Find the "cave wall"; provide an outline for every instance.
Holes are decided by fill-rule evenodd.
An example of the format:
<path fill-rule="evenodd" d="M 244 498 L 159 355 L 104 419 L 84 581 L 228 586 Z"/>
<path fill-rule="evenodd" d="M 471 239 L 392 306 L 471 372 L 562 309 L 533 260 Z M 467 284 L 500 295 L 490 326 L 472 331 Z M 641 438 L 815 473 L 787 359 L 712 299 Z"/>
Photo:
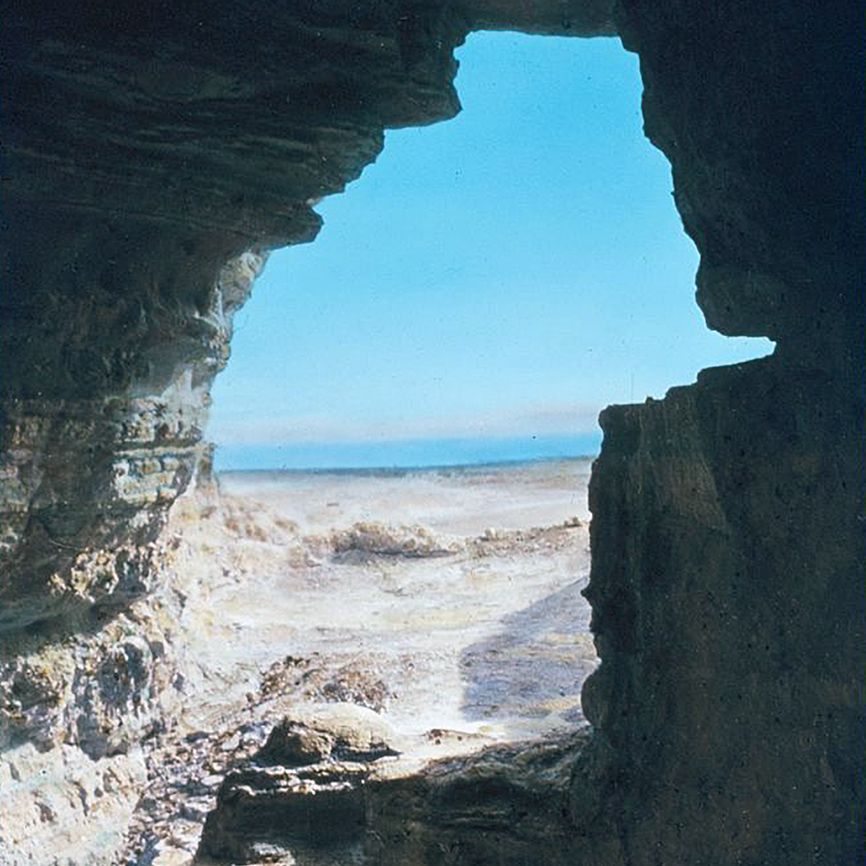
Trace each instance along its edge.
<path fill-rule="evenodd" d="M 671 159 L 677 207 L 701 254 L 697 298 L 709 326 L 727 334 L 768 335 L 778 342 L 774 356 L 747 364 L 703 371 L 694 386 L 672 389 L 663 400 L 603 412 L 604 444 L 591 481 L 593 627 L 603 664 L 584 688 L 584 710 L 603 737 L 611 775 L 598 814 L 622 840 L 622 860 L 631 863 L 855 863 L 860 855 L 863 814 L 864 523 L 863 235 L 863 160 L 857 130 L 863 122 L 862 25 L 852 8 L 788 4 L 749 9 L 743 4 L 653 3 L 623 0 L 617 22 L 626 46 L 640 53 L 647 135 Z M 575 819 L 598 790 L 578 773 L 573 786 Z"/>
<path fill-rule="evenodd" d="M 147 545 L 159 535 L 167 509 L 190 480 L 205 419 L 210 381 L 227 360 L 232 313 L 245 297 L 243 292 L 228 300 L 220 287 L 221 268 L 250 268 L 249 258 L 275 247 L 313 240 L 321 222 L 311 207 L 323 196 L 340 191 L 381 151 L 384 128 L 426 124 L 457 113 L 452 50 L 472 28 L 519 25 L 534 32 L 612 33 L 609 2 L 537 2 L 514 9 L 496 0 L 449 4 L 417 2 L 275 4 L 261 0 L 237 8 L 197 2 L 176 7 L 131 3 L 120 6 L 10 3 L 4 16 L 2 101 L 5 186 L 0 336 L 6 353 L 0 389 L 0 632 L 92 607 L 126 604 L 130 598 L 128 573 L 144 574 L 145 566 L 124 561 L 97 572 L 74 566 L 93 551 Z"/>
<path fill-rule="evenodd" d="M 434 9 L 399 18 L 396 4 L 364 11 L 353 4 L 253 4 L 241 10 L 193 3 L 170 9 L 141 4 L 33 7 L 13 4 L 4 26 L 3 116 L 7 187 L 4 204 L 2 330 L 5 359 L 2 381 L 2 525 L 0 629 L 12 629 L 93 606 L 125 604 L 130 583 L 151 586 L 140 563 L 126 564 L 159 535 L 167 509 L 191 478 L 204 423 L 210 382 L 227 358 L 231 314 L 248 293 L 260 249 L 313 239 L 319 226 L 312 202 L 340 189 L 380 152 L 384 127 L 428 122 L 457 112 L 450 48 L 457 38 Z M 80 558 L 123 545 L 134 549 L 121 563 L 99 570 L 73 567 Z M 231 298 L 220 287 L 220 271 L 229 262 Z M 232 273 L 249 270 L 245 288 Z"/>
<path fill-rule="evenodd" d="M 599 2 L 257 2 L 241 4 L 8 4 L 2 37 L 3 208 L 0 433 L 0 620 L 6 656 L 15 654 L 15 632 L 38 623 L 123 608 L 154 588 L 160 570 L 157 541 L 168 508 L 188 482 L 199 453 L 211 379 L 226 362 L 232 321 L 270 247 L 312 240 L 319 226 L 314 201 L 343 188 L 381 149 L 383 128 L 441 121 L 457 112 L 452 51 L 471 29 L 484 27 L 579 35 L 618 34 L 641 57 L 647 135 L 671 160 L 677 207 L 701 254 L 697 298 L 711 327 L 727 334 L 769 335 L 778 343 L 771 359 L 703 373 L 695 385 L 641 406 L 612 407 L 603 414 L 605 440 L 592 483 L 594 629 L 603 664 L 583 693 L 594 736 L 576 757 L 557 848 L 578 863 L 853 863 L 862 833 L 863 503 L 863 306 L 862 22 L 850 3 L 755 5 L 691 0 Z M 462 861 L 508 863 L 507 821 Z M 420 841 L 398 862 L 451 863 Z"/>

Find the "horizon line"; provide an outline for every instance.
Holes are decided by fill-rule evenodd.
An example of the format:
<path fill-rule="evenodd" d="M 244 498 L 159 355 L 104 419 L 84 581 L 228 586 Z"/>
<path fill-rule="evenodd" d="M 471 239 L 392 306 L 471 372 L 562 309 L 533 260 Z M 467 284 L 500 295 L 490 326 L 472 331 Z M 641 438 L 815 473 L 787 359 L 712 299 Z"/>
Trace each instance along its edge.
<path fill-rule="evenodd" d="M 267 439 L 230 440 L 221 442 L 214 439 L 209 440 L 216 448 L 278 448 L 329 447 L 363 447 L 397 445 L 417 443 L 434 443 L 544 441 L 583 438 L 591 437 L 601 439 L 602 433 L 600 426 L 590 429 L 579 429 L 572 431 L 550 431 L 534 433 L 522 432 L 494 433 L 486 434 L 481 432 L 461 434 L 397 435 L 342 437 Z"/>
<path fill-rule="evenodd" d="M 440 437 L 352 442 L 285 443 L 281 445 L 256 443 L 242 444 L 215 444 L 214 464 L 216 472 L 239 471 L 347 471 L 487 466 L 576 459 L 591 459 L 599 453 L 602 437 L 600 430 L 589 433 L 485 437 Z"/>
<path fill-rule="evenodd" d="M 384 474 L 405 474 L 413 472 L 477 469 L 492 469 L 543 463 L 574 462 L 596 460 L 598 453 L 575 455 L 547 456 L 459 463 L 426 464 L 418 465 L 309 467 L 305 468 L 267 467 L 244 469 L 228 468 L 215 470 L 215 475 L 242 474 L 367 474 L 371 475 Z"/>

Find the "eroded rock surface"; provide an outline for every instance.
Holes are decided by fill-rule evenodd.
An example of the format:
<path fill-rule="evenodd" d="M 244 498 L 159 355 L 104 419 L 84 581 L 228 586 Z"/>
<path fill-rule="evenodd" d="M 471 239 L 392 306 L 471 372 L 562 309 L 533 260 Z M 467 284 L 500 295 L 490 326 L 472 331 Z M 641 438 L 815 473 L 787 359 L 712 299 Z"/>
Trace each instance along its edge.
<path fill-rule="evenodd" d="M 315 475 L 263 482 L 256 475 L 221 483 L 248 493 L 220 492 L 214 481 L 200 476 L 195 495 L 186 495 L 174 508 L 165 541 L 159 591 L 109 618 L 83 617 L 78 631 L 3 636 L 9 663 L 0 668 L 3 804 L 0 827 L 6 865 L 66 866 L 67 847 L 74 863 L 189 866 L 224 778 L 252 767 L 279 767 L 308 776 L 309 762 L 355 766 L 344 782 L 366 778 L 368 765 L 399 755 L 404 773 L 416 774 L 427 762 L 500 742 L 570 730 L 581 722 L 579 684 L 597 662 L 588 629 L 589 607 L 579 596 L 588 572 L 588 530 L 578 519 L 532 529 L 537 517 L 570 515 L 590 473 L 587 460 L 527 467 L 356 477 Z M 422 537 L 436 541 L 426 556 L 413 546 L 349 557 L 340 540 L 351 536 L 359 508 L 367 511 L 373 499 L 383 503 L 367 523 L 388 539 Z M 264 852 L 282 832 L 260 820 L 245 832 L 241 818 L 230 825 L 237 850 Z M 309 811 L 303 798 L 315 788 L 292 781 L 292 808 Z M 508 518 L 505 528 L 478 533 L 490 519 Z M 349 846 L 360 858 L 365 833 L 358 831 Z M 254 796 L 238 815 L 253 814 L 264 801 Z M 477 505 L 504 500 L 509 506 L 501 513 Z M 307 500 L 294 496 L 298 483 L 312 490 Z M 390 519 L 409 514 L 414 522 L 405 528 Z M 288 776 L 277 768 L 250 779 Z M 270 504 L 248 498 L 256 488 Z M 320 768 L 310 777 L 331 784 Z"/>
<path fill-rule="evenodd" d="M 273 729 L 264 748 L 247 765 L 229 774 L 220 789 L 215 810 L 207 818 L 200 849 L 200 861 L 255 863 L 270 859 L 307 864 L 348 863 L 407 864 L 434 862 L 570 863 L 568 795 L 574 755 L 587 743 L 587 730 L 549 738 L 542 742 L 483 747 L 471 737 L 458 739 L 453 732 L 430 730 L 422 740 L 437 742 L 451 738 L 451 750 L 460 753 L 440 760 L 421 759 L 425 746 L 404 737 L 405 759 L 385 742 L 394 737 L 374 715 L 343 704 L 324 708 L 312 706 L 302 719 L 285 718 Z M 300 756 L 296 747 L 303 739 L 308 746 Z M 382 746 L 370 751 L 372 741 Z"/>
<path fill-rule="evenodd" d="M 0 496 L 2 539 L 0 546 L 0 633 L 48 619 L 80 619 L 95 607 L 109 615 L 156 590 L 160 581 L 160 562 L 153 552 L 170 505 L 187 486 L 203 453 L 202 438 L 212 378 L 227 361 L 232 315 L 245 298 L 266 257 L 260 252 L 245 252 L 226 264 L 215 277 L 204 309 L 191 310 L 179 338 L 189 356 L 185 362 L 177 360 L 156 389 L 141 384 L 79 395 L 80 381 L 62 397 L 60 380 L 47 387 L 15 394 L 12 371 L 3 379 L 6 393 L 12 392 L 2 408 Z M 75 340 L 94 340 L 88 350 L 97 364 L 99 339 L 83 333 Z M 49 338 L 32 335 L 20 338 L 39 343 L 39 351 L 48 350 Z M 30 286 L 11 277 L 5 303 L 11 305 L 15 286 Z M 50 320 L 50 309 L 29 313 L 44 323 Z M 11 358 L 21 357 L 13 342 L 7 341 Z M 140 330 L 149 331 L 143 306 Z M 15 328 L 13 315 L 0 328 Z M 116 328 L 125 333 L 130 327 L 116 322 Z M 14 232 L 6 232 L 7 240 L 14 245 Z M 39 304 L 38 291 L 27 303 Z M 56 313 L 66 321 L 65 309 Z M 62 290 L 52 282 L 51 291 Z"/>
<path fill-rule="evenodd" d="M 374 761 L 387 756 L 396 756 L 400 752 L 395 748 L 397 736 L 375 712 L 354 704 L 325 704 L 305 707 L 286 716 L 273 728 L 265 744 L 256 757 L 259 763 L 287 766 L 303 766 L 329 760 L 360 762 Z"/>
<path fill-rule="evenodd" d="M 850 748 L 864 728 L 863 707 L 856 684 L 863 626 L 856 573 L 866 551 L 857 503 L 862 494 L 862 450 L 853 438 L 840 447 L 838 431 L 858 428 L 859 401 L 827 373 L 792 373 L 775 357 L 731 368 L 703 372 L 696 386 L 671 390 L 664 401 L 607 410 L 603 417 L 607 443 L 591 485 L 594 561 L 588 596 L 593 605 L 593 627 L 603 663 L 584 688 L 584 710 L 610 744 L 627 782 L 603 809 L 623 839 L 639 839 L 665 857 L 682 856 L 681 832 L 670 816 L 701 822 L 702 836 L 689 841 L 694 862 L 736 862 L 748 855 L 750 863 L 851 862 L 860 819 L 855 806 L 862 794 Z M 628 525 L 634 548 L 622 547 L 622 526 Z M 575 802 L 576 817 L 584 808 L 583 791 Z"/>
<path fill-rule="evenodd" d="M 397 736 L 376 713 L 352 704 L 312 705 L 283 718 L 271 731 L 265 744 L 248 765 L 229 774 L 219 790 L 216 809 L 207 817 L 200 852 L 220 859 L 250 862 L 278 855 L 306 859 L 302 853 L 311 848 L 316 858 L 326 862 L 359 862 L 365 830 L 366 812 L 365 786 L 376 765 L 384 759 L 398 757 Z"/>

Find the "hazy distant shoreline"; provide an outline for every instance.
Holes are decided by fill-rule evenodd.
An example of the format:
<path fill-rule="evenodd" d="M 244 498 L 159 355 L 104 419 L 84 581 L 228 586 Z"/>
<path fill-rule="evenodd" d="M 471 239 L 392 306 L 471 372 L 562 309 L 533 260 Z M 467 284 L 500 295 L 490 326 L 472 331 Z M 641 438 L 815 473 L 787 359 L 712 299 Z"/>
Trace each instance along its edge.
<path fill-rule="evenodd" d="M 217 473 L 248 472 L 322 473 L 328 474 L 357 473 L 389 474 L 396 472 L 439 471 L 447 469 L 470 469 L 474 467 L 503 467 L 570 460 L 593 459 L 598 453 L 601 441 L 600 431 L 569 436 L 557 435 L 540 436 L 417 439 L 396 441 L 270 444 L 225 444 L 217 446 L 215 464 Z"/>
<path fill-rule="evenodd" d="M 307 476 L 356 476 L 373 478 L 380 477 L 400 477 L 426 473 L 433 474 L 466 474 L 490 472 L 501 470 L 505 471 L 538 465 L 580 463 L 594 460 L 598 454 L 588 454 L 579 456 L 526 458 L 462 464 L 449 464 L 410 466 L 350 467 L 305 468 L 284 468 L 222 469 L 218 471 L 219 477 L 250 475 L 264 476 L 273 475 Z"/>

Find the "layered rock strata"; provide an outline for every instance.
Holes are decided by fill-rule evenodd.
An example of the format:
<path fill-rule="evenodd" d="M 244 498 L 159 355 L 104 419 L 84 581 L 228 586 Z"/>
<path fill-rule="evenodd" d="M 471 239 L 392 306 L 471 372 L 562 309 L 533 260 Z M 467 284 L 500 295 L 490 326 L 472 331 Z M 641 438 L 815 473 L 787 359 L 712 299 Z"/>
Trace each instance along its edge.
<path fill-rule="evenodd" d="M 573 848 L 569 843 L 568 798 L 573 759 L 589 738 L 586 730 L 557 735 L 541 742 L 481 747 L 475 738 L 436 729 L 420 739 L 440 744 L 449 739 L 450 757 L 436 760 L 423 759 L 424 745 L 405 737 L 398 741 L 373 712 L 349 705 L 328 705 L 310 708 L 302 717 L 287 717 L 274 727 L 264 747 L 246 764 L 227 774 L 204 829 L 200 850 L 202 861 L 253 863 L 269 860 L 315 864 L 348 863 L 410 864 L 431 862 L 521 864 L 527 863 L 566 864 Z"/>
<path fill-rule="evenodd" d="M 353 705 L 328 704 L 308 707 L 305 712 L 284 717 L 249 764 L 228 774 L 220 789 L 217 808 L 207 818 L 200 848 L 205 855 L 244 863 L 277 856 L 293 857 L 310 848 L 313 858 L 326 862 L 360 862 L 360 849 L 364 836 L 366 783 L 380 761 L 398 756 L 393 734 L 375 712 Z"/>
<path fill-rule="evenodd" d="M 201 439 L 206 420 L 210 382 L 227 360 L 232 316 L 247 296 L 266 255 L 259 251 L 250 251 L 233 258 L 219 270 L 207 299 L 207 308 L 179 321 L 172 361 L 150 390 L 143 382 L 116 390 L 102 385 L 89 393 L 86 376 L 71 366 L 69 350 L 53 344 L 46 335 L 17 333 L 14 314 L 0 326 L 9 330 L 10 368 L 3 386 L 14 389 L 16 363 L 29 356 L 15 341 L 34 343 L 33 353 L 58 352 L 50 385 L 21 385 L 25 396 L 11 396 L 3 402 L 1 499 L 2 529 L 0 596 L 0 633 L 54 618 L 79 618 L 92 608 L 117 611 L 151 592 L 158 582 L 159 564 L 153 552 L 169 506 L 186 487 L 203 452 Z M 106 298 L 107 313 L 99 303 L 86 302 L 98 320 L 109 316 L 110 340 L 129 340 L 129 322 L 114 320 L 118 305 Z M 87 344 L 91 359 L 96 365 L 100 335 L 85 333 L 93 324 L 81 324 L 82 334 L 71 325 L 71 338 Z M 51 307 L 39 314 L 39 291 L 26 299 L 41 327 L 51 327 Z M 151 330 L 142 307 L 141 332 Z M 41 362 L 31 356 L 33 372 L 42 369 Z M 71 377 L 65 395 L 62 377 Z M 65 320 L 69 315 L 59 308 L 56 315 Z M 144 304 L 134 297 L 121 303 Z M 5 294 L 15 294 L 14 280 Z M 152 372 L 152 362 L 139 359 Z"/>

